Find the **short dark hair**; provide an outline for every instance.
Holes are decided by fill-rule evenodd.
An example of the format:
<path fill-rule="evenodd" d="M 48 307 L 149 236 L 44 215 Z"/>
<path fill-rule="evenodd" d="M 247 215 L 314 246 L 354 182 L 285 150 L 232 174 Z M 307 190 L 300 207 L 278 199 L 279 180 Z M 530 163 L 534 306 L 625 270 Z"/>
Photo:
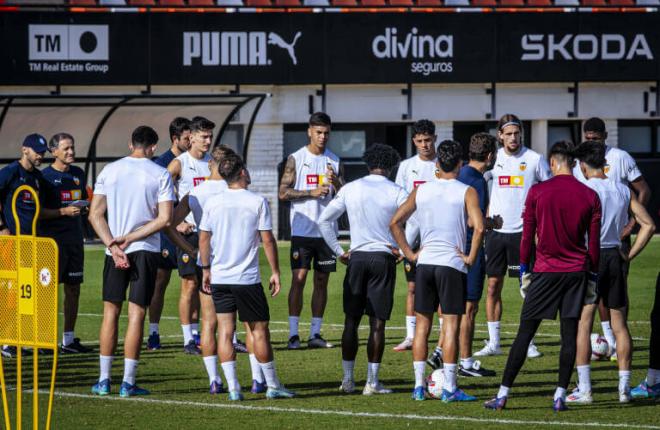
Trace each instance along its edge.
<path fill-rule="evenodd" d="M 500 131 L 506 126 L 511 125 L 517 125 L 522 133 L 523 127 L 521 120 L 515 115 L 513 114 L 506 114 L 502 116 L 498 122 L 497 126 L 497 130 Z"/>
<path fill-rule="evenodd" d="M 400 162 L 400 157 L 397 151 L 392 147 L 388 145 L 378 143 L 374 143 L 367 148 L 364 152 L 362 159 L 366 163 L 369 170 L 378 169 L 382 169 L 390 171 Z"/>
<path fill-rule="evenodd" d="M 549 157 L 558 159 L 567 162 L 572 165 L 575 160 L 575 145 L 570 141 L 559 141 L 554 143 L 549 152 Z"/>
<path fill-rule="evenodd" d="M 477 161 L 486 161 L 488 155 L 497 151 L 497 139 L 491 134 L 484 132 L 480 132 L 471 136 L 469 147 L 469 159 Z"/>
<path fill-rule="evenodd" d="M 48 149 L 51 153 L 59 147 L 59 143 L 63 140 L 71 140 L 75 145 L 75 142 L 73 136 L 67 133 L 63 132 L 56 134 L 52 136 L 48 143 Z"/>
<path fill-rule="evenodd" d="M 323 112 L 315 112 L 310 116 L 309 121 L 308 123 L 310 127 L 315 126 L 325 126 L 330 127 L 331 125 L 331 120 L 330 116 Z"/>
<path fill-rule="evenodd" d="M 438 146 L 438 150 L 437 154 L 439 167 L 444 173 L 452 172 L 459 164 L 462 160 L 463 152 L 462 144 L 453 140 L 443 140 Z"/>
<path fill-rule="evenodd" d="M 212 149 L 211 154 L 212 161 L 216 164 L 216 168 L 219 172 L 220 163 L 227 155 L 231 154 L 235 154 L 234 150 L 228 146 L 223 144 L 221 144 L 216 146 Z"/>
<path fill-rule="evenodd" d="M 180 138 L 184 131 L 190 131 L 190 122 L 187 118 L 181 117 L 177 117 L 169 124 L 169 135 L 171 140 L 178 139 Z"/>
<path fill-rule="evenodd" d="M 145 147 L 157 144 L 159 138 L 158 135 L 154 129 L 148 126 L 143 125 L 138 127 L 132 132 L 131 142 L 134 147 Z"/>
<path fill-rule="evenodd" d="M 204 117 L 196 116 L 191 120 L 190 124 L 190 128 L 191 132 L 204 131 L 209 130 L 213 130 L 215 127 L 215 123 L 211 121 Z"/>
<path fill-rule="evenodd" d="M 229 184 L 235 183 L 239 180 L 241 171 L 245 168 L 245 164 L 242 158 L 238 154 L 234 153 L 230 153 L 223 157 L 219 164 L 218 170 L 220 174 L 225 180 Z"/>
<path fill-rule="evenodd" d="M 591 117 L 584 122 L 583 127 L 583 132 L 590 132 L 605 133 L 606 129 L 605 122 L 601 119 L 597 117 Z"/>
<path fill-rule="evenodd" d="M 412 126 L 412 137 L 419 135 L 424 135 L 435 136 L 435 124 L 431 121 L 427 119 L 422 119 L 415 122 Z"/>
<path fill-rule="evenodd" d="M 583 142 L 575 149 L 574 153 L 575 157 L 592 168 L 597 169 L 603 168 L 606 164 L 605 153 L 605 146 L 597 141 L 591 140 Z"/>

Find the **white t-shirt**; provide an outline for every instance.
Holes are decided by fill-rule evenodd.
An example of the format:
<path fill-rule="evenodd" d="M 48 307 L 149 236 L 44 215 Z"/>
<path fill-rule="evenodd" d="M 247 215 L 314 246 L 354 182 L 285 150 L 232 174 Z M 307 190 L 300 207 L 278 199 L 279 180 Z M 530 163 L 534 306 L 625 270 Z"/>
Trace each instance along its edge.
<path fill-rule="evenodd" d="M 272 230 L 272 224 L 269 206 L 267 201 L 264 197 L 244 189 L 228 189 L 223 192 L 222 198 L 209 199 L 203 209 L 203 213 L 199 229 L 211 233 L 211 280 L 213 284 L 245 285 L 257 284 L 261 282 L 259 270 L 259 255 L 260 231 Z"/>
<path fill-rule="evenodd" d="M 421 243 L 421 250 L 416 264 L 444 266 L 451 267 L 467 274 L 467 267 L 457 251 L 465 252 L 466 244 L 467 225 L 465 203 L 465 195 L 469 186 L 455 179 L 450 180 L 438 179 L 438 180 L 420 185 L 417 190 L 416 199 L 416 217 L 419 224 Z"/>
<path fill-rule="evenodd" d="M 337 239 L 333 226 L 335 222 L 344 212 L 348 213 L 351 240 L 350 251 L 379 252 L 391 252 L 389 246 L 398 248 L 389 230 L 389 224 L 398 207 L 406 200 L 407 194 L 404 189 L 392 182 L 384 176 L 372 174 L 347 184 L 342 187 L 336 196 L 323 211 L 319 220 L 319 227 L 324 239 L 330 248 L 339 256 L 344 252 Z"/>
<path fill-rule="evenodd" d="M 412 190 L 423 183 L 434 180 L 436 178 L 435 174 L 436 170 L 436 159 L 426 161 L 421 159 L 418 154 L 401 162 L 398 169 L 395 181 L 397 185 L 401 187 L 408 193 L 412 192 Z"/>
<path fill-rule="evenodd" d="M 201 221 L 204 205 L 215 196 L 219 195 L 228 188 L 226 181 L 222 180 L 207 180 L 190 190 L 188 197 L 188 204 L 195 223 L 197 226 Z M 198 253 L 197 261 L 197 265 L 201 266 L 201 261 Z"/>
<path fill-rule="evenodd" d="M 158 165 L 147 158 L 138 158 L 129 156 L 106 165 L 97 178 L 94 189 L 94 194 L 106 196 L 108 224 L 113 237 L 123 236 L 143 226 L 156 218 L 158 214 L 158 203 L 169 201 L 175 201 L 175 197 L 171 177 L 166 169 Z M 161 252 L 160 235 L 156 233 L 142 240 L 131 243 L 126 249 L 126 253 L 140 251 Z M 106 255 L 111 255 L 107 249 Z"/>
<path fill-rule="evenodd" d="M 294 190 L 312 190 L 326 183 L 325 176 L 329 163 L 337 175 L 339 171 L 339 158 L 328 149 L 321 155 L 314 155 L 305 146 L 290 155 L 295 159 L 296 175 Z M 291 202 L 290 218 L 291 236 L 322 238 L 318 225 L 318 219 L 323 210 L 333 198 L 334 192 L 331 186 L 331 191 L 324 198 L 316 199 L 310 198 Z"/>
<path fill-rule="evenodd" d="M 585 184 L 596 192 L 600 199 L 602 211 L 601 225 L 600 244 L 601 248 L 615 248 L 621 246 L 621 234 L 625 226 L 629 222 L 628 211 L 630 205 L 631 193 L 627 185 L 613 179 L 590 178 Z"/>
<path fill-rule="evenodd" d="M 550 178 L 551 174 L 549 167 L 543 156 L 523 146 L 517 154 L 510 155 L 505 152 L 504 148 L 500 148 L 497 153 L 497 157 L 494 168 L 489 172 L 492 179 L 492 185 L 490 197 L 490 203 L 488 212 L 489 216 L 500 215 L 503 219 L 503 227 L 497 231 L 504 233 L 517 233 L 523 230 L 522 214 L 523 208 L 528 191 L 534 185 Z"/>
<path fill-rule="evenodd" d="M 635 161 L 631 155 L 625 151 L 611 146 L 606 145 L 605 155 L 606 163 L 603 170 L 606 176 L 611 179 L 621 182 L 627 185 L 643 176 L 637 166 Z M 575 177 L 582 182 L 586 184 L 587 180 L 582 173 L 578 162 L 574 168 L 573 172 Z"/>
<path fill-rule="evenodd" d="M 202 159 L 196 159 L 188 152 L 184 152 L 175 159 L 180 160 L 181 169 L 177 184 L 180 200 L 193 189 L 204 182 L 210 175 L 208 163 L 211 157 L 207 152 Z M 196 230 L 196 223 L 191 213 L 185 219 L 186 222 L 194 225 Z"/>

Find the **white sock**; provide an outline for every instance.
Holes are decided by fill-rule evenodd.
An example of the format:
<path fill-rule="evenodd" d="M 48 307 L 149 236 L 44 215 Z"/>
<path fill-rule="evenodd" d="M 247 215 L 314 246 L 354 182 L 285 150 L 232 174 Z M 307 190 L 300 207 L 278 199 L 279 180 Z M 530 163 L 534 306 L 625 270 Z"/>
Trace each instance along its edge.
<path fill-rule="evenodd" d="M 313 317 L 311 320 L 310 338 L 312 338 L 316 335 L 318 334 L 320 335 L 323 318 Z"/>
<path fill-rule="evenodd" d="M 192 323 L 191 326 L 191 330 L 193 335 L 199 335 L 199 324 L 197 323 Z"/>
<path fill-rule="evenodd" d="M 138 360 L 126 358 L 124 360 L 124 372 L 123 381 L 131 385 L 135 385 L 136 374 L 138 365 Z"/>
<path fill-rule="evenodd" d="M 626 392 L 630 390 L 630 383 L 631 371 L 629 370 L 619 370 L 619 392 Z"/>
<path fill-rule="evenodd" d="M 578 382 L 578 388 L 581 393 L 591 392 L 590 368 L 590 365 L 581 365 L 577 366 Z"/>
<path fill-rule="evenodd" d="M 354 370 L 355 362 L 353 359 L 352 361 L 342 360 L 343 376 L 343 380 L 345 381 L 349 381 L 347 380 L 353 381 L 354 379 Z"/>
<path fill-rule="evenodd" d="M 238 342 L 237 334 L 236 331 L 234 331 L 232 340 L 232 344 L 237 344 Z"/>
<path fill-rule="evenodd" d="M 240 391 L 240 386 L 237 379 L 236 370 L 236 361 L 225 362 L 221 363 L 224 375 L 227 382 L 228 389 L 230 392 L 235 391 Z"/>
<path fill-rule="evenodd" d="M 443 325 L 443 319 L 442 317 L 438 317 L 438 333 L 441 333 Z"/>
<path fill-rule="evenodd" d="M 423 387 L 425 385 L 424 380 L 425 374 L 424 376 L 425 370 L 426 361 L 414 361 L 413 364 L 415 379 L 415 388 L 421 386 Z"/>
<path fill-rule="evenodd" d="M 217 362 L 217 355 L 203 357 L 204 364 L 208 375 L 209 381 L 209 385 L 218 379 Z"/>
<path fill-rule="evenodd" d="M 154 333 L 159 334 L 159 323 L 149 323 L 149 334 L 150 334 Z"/>
<path fill-rule="evenodd" d="M 416 317 L 414 316 L 406 316 L 406 338 L 409 339 L 413 339 L 414 337 L 416 326 Z"/>
<path fill-rule="evenodd" d="M 74 339 L 74 332 L 72 331 L 67 331 L 63 332 L 63 339 L 62 344 L 65 346 L 67 346 L 73 343 Z"/>
<path fill-rule="evenodd" d="M 380 363 L 369 362 L 368 365 L 368 374 L 367 383 L 369 383 L 375 386 L 379 383 L 379 380 L 378 375 L 379 371 Z"/>
<path fill-rule="evenodd" d="M 649 368 L 647 372 L 647 376 L 646 379 L 647 385 L 651 386 L 655 385 L 660 382 L 660 369 L 655 369 Z"/>
<path fill-rule="evenodd" d="M 289 337 L 298 336 L 299 334 L 299 316 L 290 316 L 288 317 L 289 323 Z"/>
<path fill-rule="evenodd" d="M 566 394 L 566 390 L 565 388 L 557 387 L 554 395 L 553 400 L 556 400 L 560 398 L 563 400 L 565 400 Z"/>
<path fill-rule="evenodd" d="M 497 397 L 498 398 L 507 397 L 509 393 L 510 389 L 510 387 L 508 387 L 501 385 L 498 392 Z"/>
<path fill-rule="evenodd" d="M 473 365 L 474 361 L 472 357 L 469 357 L 465 359 L 461 358 L 460 361 L 461 366 L 465 369 L 471 369 Z"/>
<path fill-rule="evenodd" d="M 492 322 L 488 321 L 487 323 L 489 336 L 489 343 L 492 347 L 497 348 L 500 346 L 500 322 L 498 321 Z"/>
<path fill-rule="evenodd" d="M 192 332 L 192 328 L 190 324 L 186 325 L 181 325 L 182 330 L 184 338 L 184 346 L 188 344 L 192 339 L 193 341 Z"/>
<path fill-rule="evenodd" d="M 601 325 L 603 332 L 603 334 L 612 350 L 615 350 L 616 344 L 616 340 L 613 332 L 611 328 L 610 321 L 603 321 L 602 320 Z"/>
<path fill-rule="evenodd" d="M 444 374 L 444 378 L 443 389 L 451 393 L 457 390 L 457 364 L 453 363 L 454 364 L 444 363 L 443 368 Z"/>
<path fill-rule="evenodd" d="M 254 354 L 249 354 L 249 358 L 252 376 L 253 380 L 258 382 L 259 383 L 263 383 L 264 381 L 264 377 L 259 363 Z"/>
<path fill-rule="evenodd" d="M 100 371 L 99 382 L 106 379 L 111 380 L 111 371 L 112 363 L 114 356 L 106 356 L 100 355 Z"/>
<path fill-rule="evenodd" d="M 277 388 L 281 385 L 276 373 L 275 365 L 274 360 L 266 363 L 259 363 L 262 371 L 265 377 L 268 388 Z"/>

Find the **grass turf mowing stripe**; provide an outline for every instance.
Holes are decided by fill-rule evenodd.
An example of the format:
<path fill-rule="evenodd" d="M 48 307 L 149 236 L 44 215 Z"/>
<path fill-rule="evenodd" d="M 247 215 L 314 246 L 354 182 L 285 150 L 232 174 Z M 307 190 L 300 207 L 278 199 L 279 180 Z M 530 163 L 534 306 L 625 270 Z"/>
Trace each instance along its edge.
<path fill-rule="evenodd" d="M 134 398 L 126 399 L 119 397 L 102 397 L 84 394 L 65 392 L 55 392 L 55 396 L 66 398 L 93 399 L 111 401 L 122 401 L 173 406 L 230 409 L 284 413 L 294 413 L 316 415 L 329 415 L 353 417 L 431 421 L 457 421 L 492 424 L 504 424 L 526 426 L 532 425 L 537 426 L 567 426 L 609 428 L 634 428 L 656 430 L 660 430 L 660 426 L 624 423 L 575 422 L 565 421 L 546 421 L 524 420 L 494 418 L 492 419 L 461 416 L 441 415 L 424 415 L 366 412 L 296 408 L 292 408 L 272 406 L 256 406 L 232 404 L 196 402 L 145 398 Z M 45 389 L 39 392 L 48 393 Z"/>

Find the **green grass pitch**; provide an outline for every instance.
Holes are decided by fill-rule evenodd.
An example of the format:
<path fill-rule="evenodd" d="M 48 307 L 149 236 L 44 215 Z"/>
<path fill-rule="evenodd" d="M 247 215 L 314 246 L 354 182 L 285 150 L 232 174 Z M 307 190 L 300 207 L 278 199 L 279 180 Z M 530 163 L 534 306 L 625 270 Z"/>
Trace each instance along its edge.
<path fill-rule="evenodd" d="M 556 321 L 543 322 L 536 341 L 544 357 L 527 361 L 516 382 L 506 410 L 499 412 L 485 411 L 481 403 L 496 393 L 509 349 L 516 332 L 521 301 L 515 279 L 508 279 L 504 290 L 503 345 L 505 355 L 481 360 L 484 366 L 497 371 L 497 376 L 489 378 L 459 378 L 459 386 L 479 398 L 477 402 L 462 404 L 445 404 L 439 401 L 413 402 L 410 397 L 413 381 L 411 354 L 391 351 L 404 335 L 405 281 L 399 266 L 394 310 L 386 334 L 387 342 L 380 379 L 396 393 L 385 396 L 344 395 L 337 392 L 342 375 L 340 349 L 287 351 L 287 296 L 290 279 L 287 243 L 279 243 L 283 288 L 280 295 L 270 300 L 272 336 L 279 375 L 284 384 L 299 393 L 296 399 L 269 401 L 262 395 L 245 394 L 246 400 L 239 404 L 228 402 L 226 395 L 212 396 L 208 394 L 207 376 L 201 358 L 183 354 L 181 333 L 177 311 L 179 280 L 174 275 L 168 289 L 161 332 L 164 349 L 153 352 L 143 351 L 138 372 L 138 383 L 152 391 L 152 395 L 140 398 L 119 399 L 118 390 L 123 370 L 121 341 L 113 367 L 113 394 L 98 399 L 90 394 L 90 388 L 98 376 L 98 354 L 60 356 L 53 416 L 53 429 L 193 428 L 197 429 L 272 428 L 322 428 L 326 426 L 388 429 L 441 427 L 445 429 L 477 427 L 498 428 L 660 428 L 660 402 L 638 401 L 628 405 L 618 404 L 616 365 L 608 361 L 593 363 L 594 403 L 559 414 L 551 412 L 551 403 L 557 376 L 559 341 L 559 327 Z M 637 384 L 644 378 L 648 363 L 649 315 L 653 302 L 655 282 L 659 269 L 660 241 L 657 237 L 633 264 L 629 280 L 631 309 L 629 320 L 634 343 L 632 384 Z M 83 286 L 76 335 L 96 349 L 102 309 L 101 290 L 103 251 L 99 247 L 86 249 L 85 282 Z M 338 272 L 331 276 L 323 333 L 329 341 L 339 345 L 343 318 L 341 297 L 344 266 L 339 265 Z M 366 378 L 366 327 L 362 327 L 356 369 L 356 382 L 360 389 Z M 238 354 L 239 379 L 245 390 L 251 383 L 248 355 Z M 309 331 L 311 286 L 308 282 L 301 324 L 301 337 L 306 337 Z M 474 347 L 478 350 L 487 334 L 482 301 Z M 31 426 L 31 393 L 24 393 L 24 426 Z M 15 362 L 3 360 L 10 388 L 15 385 Z M 50 361 L 45 359 L 41 368 L 41 389 L 46 388 Z M 31 360 L 24 359 L 24 378 L 31 389 Z M 262 277 L 266 280 L 270 273 L 262 254 Z M 47 395 L 41 394 L 40 415 L 44 413 Z M 14 416 L 15 392 L 10 391 L 9 400 Z M 123 316 L 120 327 L 120 339 L 127 321 Z"/>

